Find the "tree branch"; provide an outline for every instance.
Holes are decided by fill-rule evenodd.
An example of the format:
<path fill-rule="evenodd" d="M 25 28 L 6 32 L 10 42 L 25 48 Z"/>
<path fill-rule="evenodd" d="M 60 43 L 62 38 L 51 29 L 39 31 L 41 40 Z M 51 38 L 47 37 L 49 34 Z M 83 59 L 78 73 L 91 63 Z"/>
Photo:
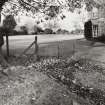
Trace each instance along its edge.
<path fill-rule="evenodd" d="M 6 1 L 7 2 L 9 1 L 7 0 L 0 0 L 0 13 L 2 10 L 2 8 Z"/>
<path fill-rule="evenodd" d="M 12 4 L 19 8 L 23 8 L 15 3 L 16 2 L 9 1 L 8 3 Z"/>
<path fill-rule="evenodd" d="M 28 3 L 23 0 L 17 0 L 22 3 L 24 4 L 22 5 L 26 5 L 30 7 L 35 9 L 36 10 L 38 8 Z M 44 11 L 41 11 L 39 8 L 39 12 L 44 13 Z M 37 2 L 36 1 L 36 3 L 37 3 Z"/>

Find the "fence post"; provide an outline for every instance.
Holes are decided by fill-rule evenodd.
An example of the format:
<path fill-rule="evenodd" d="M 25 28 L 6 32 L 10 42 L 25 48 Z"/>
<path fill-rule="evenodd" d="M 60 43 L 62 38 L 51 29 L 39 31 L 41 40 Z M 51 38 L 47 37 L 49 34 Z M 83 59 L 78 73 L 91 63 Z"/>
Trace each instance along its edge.
<path fill-rule="evenodd" d="M 8 34 L 6 34 L 6 41 L 7 53 L 7 57 L 9 57 L 9 45 Z"/>
<path fill-rule="evenodd" d="M 59 42 L 57 47 L 58 49 L 58 60 L 60 57 L 60 49 Z"/>
<path fill-rule="evenodd" d="M 36 62 L 38 59 L 38 51 L 39 49 L 37 41 L 37 36 L 35 36 L 35 57 L 34 55 Z"/>
<path fill-rule="evenodd" d="M 73 57 L 75 53 L 75 39 L 73 42 Z"/>

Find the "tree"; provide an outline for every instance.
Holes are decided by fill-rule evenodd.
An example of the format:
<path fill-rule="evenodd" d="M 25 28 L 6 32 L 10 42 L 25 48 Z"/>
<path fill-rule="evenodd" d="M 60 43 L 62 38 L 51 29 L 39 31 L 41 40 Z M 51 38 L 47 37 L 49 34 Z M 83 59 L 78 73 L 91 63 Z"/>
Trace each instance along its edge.
<path fill-rule="evenodd" d="M 9 56 L 9 44 L 8 37 L 11 32 L 13 32 L 14 27 L 15 29 L 16 23 L 16 22 L 13 16 L 11 15 L 7 15 L 4 21 L 3 22 L 3 27 L 2 25 L 3 29 L 2 27 L 3 30 L 2 30 L 4 34 L 5 36 L 6 34 L 6 38 L 7 50 L 7 56 Z M 3 35 L 2 34 L 2 36 L 3 36 Z"/>
<path fill-rule="evenodd" d="M 7 46 L 8 46 L 8 37 L 9 33 L 11 33 L 15 27 L 16 26 L 16 22 L 13 16 L 12 15 L 8 15 L 8 17 L 7 15 L 4 21 L 3 20 L 3 25 L 0 29 L 0 43 L 1 41 L 0 48 L 0 59 L 2 59 L 2 60 L 5 65 L 9 65 L 6 61 L 2 55 L 2 45 L 4 44 L 3 35 L 7 35 L 6 36 L 7 41 L 6 39 L 7 43 Z M 9 47 L 8 47 L 7 48 L 8 54 L 9 56 Z"/>
<path fill-rule="evenodd" d="M 2 45 L 4 44 L 3 40 L 3 36 L 1 34 L 1 28 L 0 31 L 0 43 L 1 41 L 0 48 L 0 58 L 3 63 L 5 63 L 5 65 L 9 65 L 8 64 L 2 55 Z M 2 8 L 4 4 L 7 0 L 4 0 L 0 1 L 0 23 L 1 21 L 1 14 Z"/>
<path fill-rule="evenodd" d="M 44 34 L 53 34 L 53 30 L 49 28 L 47 28 L 44 30 Z"/>
<path fill-rule="evenodd" d="M 21 26 L 20 28 L 25 36 L 26 35 L 28 34 L 28 30 L 26 26 Z"/>
<path fill-rule="evenodd" d="M 36 14 L 37 13 L 39 12 L 46 15 L 50 17 L 50 19 L 57 16 L 58 15 L 62 12 L 62 9 L 66 9 L 73 12 L 75 9 L 76 8 L 81 8 L 83 5 L 84 3 L 86 6 L 86 8 L 89 12 L 94 6 L 98 8 L 101 5 L 97 3 L 96 0 L 62 0 L 64 1 L 58 0 L 3 0 L 6 2 L 4 6 L 3 5 L 5 3 L 2 3 L 2 5 L 4 13 L 4 14 L 7 13 L 14 15 L 16 14 L 17 15 L 20 11 L 25 13 L 26 12 L 26 16 L 27 15 L 33 14 L 34 19 Z M 27 10 L 25 11 L 23 10 Z"/>
<path fill-rule="evenodd" d="M 66 9 L 73 12 L 75 9 L 76 8 L 81 8 L 83 5 L 84 3 L 86 6 L 87 11 L 91 11 L 94 6 L 98 8 L 102 5 L 99 3 L 97 3 L 97 0 L 62 0 L 64 1 L 58 0 L 0 0 L 0 22 L 1 20 L 1 13 L 5 15 L 6 14 L 12 15 L 16 15 L 20 12 L 25 13 L 27 15 L 31 15 L 29 14 L 33 15 L 34 19 L 36 15 L 39 12 L 45 15 L 47 15 L 47 19 L 51 19 L 58 16 L 58 15 L 62 13 L 62 9 Z M 62 19 L 64 18 L 62 17 L 61 17 Z M 101 1 L 103 0 L 99 0 Z"/>
<path fill-rule="evenodd" d="M 3 21 L 3 26 L 4 30 L 10 32 L 15 28 L 16 24 L 16 22 L 13 16 L 11 15 L 7 15 L 5 19 Z"/>

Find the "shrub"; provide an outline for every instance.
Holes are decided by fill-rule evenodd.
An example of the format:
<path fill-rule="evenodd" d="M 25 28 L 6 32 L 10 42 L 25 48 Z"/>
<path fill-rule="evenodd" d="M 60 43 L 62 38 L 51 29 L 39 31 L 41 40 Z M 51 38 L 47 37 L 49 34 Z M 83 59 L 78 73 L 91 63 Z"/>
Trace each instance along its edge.
<path fill-rule="evenodd" d="M 44 34 L 53 34 L 53 30 L 49 28 L 47 28 L 44 30 Z"/>
<path fill-rule="evenodd" d="M 5 33 L 9 33 L 10 32 L 15 28 L 16 24 L 16 22 L 13 16 L 11 15 L 10 15 L 6 16 L 6 17 L 3 21 L 3 29 Z"/>
<path fill-rule="evenodd" d="M 84 32 L 84 30 L 82 29 L 76 29 L 70 32 L 72 34 L 83 34 Z"/>
<path fill-rule="evenodd" d="M 28 30 L 26 26 L 21 26 L 20 28 L 22 33 L 25 35 L 29 34 L 28 33 L 28 31 L 26 30 Z"/>
<path fill-rule="evenodd" d="M 103 33 L 102 36 L 100 36 L 96 38 L 92 39 L 99 42 L 105 43 L 105 35 Z"/>
<path fill-rule="evenodd" d="M 56 34 L 69 34 L 69 31 L 68 31 L 64 29 L 58 29 L 56 32 Z"/>
<path fill-rule="evenodd" d="M 34 28 L 34 32 L 31 33 L 33 34 L 39 34 L 44 32 L 42 28 L 35 25 Z"/>

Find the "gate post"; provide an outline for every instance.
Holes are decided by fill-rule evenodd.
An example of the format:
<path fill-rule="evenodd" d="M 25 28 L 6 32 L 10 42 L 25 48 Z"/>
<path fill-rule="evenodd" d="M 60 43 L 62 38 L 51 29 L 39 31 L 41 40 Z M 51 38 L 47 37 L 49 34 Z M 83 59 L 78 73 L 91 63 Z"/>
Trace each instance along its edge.
<path fill-rule="evenodd" d="M 7 52 L 7 56 L 8 58 L 10 54 L 9 53 L 9 44 L 8 35 L 6 33 L 6 42 Z"/>
<path fill-rule="evenodd" d="M 34 56 L 37 62 L 38 58 L 38 51 L 39 49 L 37 40 L 37 36 L 35 36 L 35 56 Z"/>

